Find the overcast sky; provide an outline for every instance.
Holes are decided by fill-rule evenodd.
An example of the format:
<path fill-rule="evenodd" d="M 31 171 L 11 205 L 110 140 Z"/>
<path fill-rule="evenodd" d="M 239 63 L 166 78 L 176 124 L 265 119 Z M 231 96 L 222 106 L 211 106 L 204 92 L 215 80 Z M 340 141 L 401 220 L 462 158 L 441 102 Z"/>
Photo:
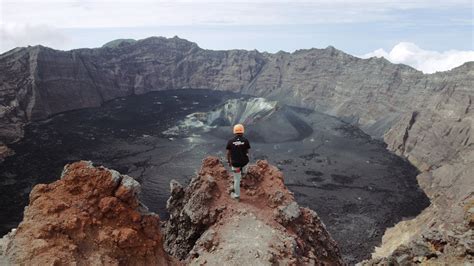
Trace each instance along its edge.
<path fill-rule="evenodd" d="M 427 73 L 450 69 L 468 61 L 474 61 L 473 12 L 473 0 L 452 0 L 448 1 L 426 0 L 372 0 L 268 1 L 264 0 L 242 1 L 173 1 L 147 0 L 127 1 L 97 0 L 91 1 L 73 0 L 0 0 L 0 53 L 16 47 L 39 44 L 65 50 L 82 47 L 98 47 L 111 40 L 119 38 L 131 38 L 138 39 L 151 36 L 180 37 L 197 43 L 200 47 L 210 49 L 254 49 L 271 52 L 282 50 L 291 52 L 303 48 L 323 48 L 331 45 L 346 52 L 360 57 L 383 56 L 395 63 L 406 63 Z"/>

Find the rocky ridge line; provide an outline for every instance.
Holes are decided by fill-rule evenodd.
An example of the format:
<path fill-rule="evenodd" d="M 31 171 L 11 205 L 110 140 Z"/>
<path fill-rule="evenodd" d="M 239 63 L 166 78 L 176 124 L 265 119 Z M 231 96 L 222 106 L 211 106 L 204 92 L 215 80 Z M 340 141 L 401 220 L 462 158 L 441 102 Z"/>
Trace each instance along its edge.
<path fill-rule="evenodd" d="M 334 48 L 299 50 L 293 53 L 279 52 L 275 54 L 241 50 L 215 51 L 202 49 L 194 43 L 178 38 L 153 37 L 130 43 L 126 42 L 114 47 L 60 51 L 40 46 L 16 49 L 0 55 L 0 88 L 1 118 L 5 125 L 0 130 L 1 141 L 10 142 L 21 137 L 21 125 L 29 121 L 43 119 L 60 112 L 82 108 L 98 106 L 105 101 L 119 97 L 159 90 L 190 88 L 214 89 L 238 92 L 275 99 L 297 106 L 312 108 L 353 121 L 374 136 L 380 137 L 405 114 L 422 109 L 434 109 L 448 98 L 460 105 L 450 107 L 464 111 L 472 93 L 472 72 L 474 63 L 470 62 L 451 71 L 425 75 L 407 66 L 392 64 L 384 59 L 362 59 L 348 55 Z"/>
<path fill-rule="evenodd" d="M 218 158 L 209 157 L 203 160 L 203 166 L 198 174 L 185 189 L 175 181 L 171 182 L 172 195 L 168 201 L 168 207 L 171 216 L 161 229 L 159 216 L 149 212 L 138 200 L 139 184 L 133 178 L 102 167 L 95 167 L 89 162 L 82 161 L 65 166 L 61 179 L 53 183 L 36 185 L 30 195 L 30 204 L 25 210 L 24 218 L 19 227 L 0 239 L 0 264 L 5 265 L 33 264 L 38 265 L 68 264 L 87 265 L 233 265 L 273 265 L 277 263 L 284 265 L 306 264 L 313 265 L 343 265 L 339 249 L 314 211 L 297 206 L 292 194 L 284 185 L 282 173 L 265 161 L 258 161 L 256 165 L 250 166 L 248 172 L 243 180 L 241 202 L 229 198 L 229 186 L 233 180 Z"/>
<path fill-rule="evenodd" d="M 314 211 L 298 206 L 292 194 L 284 185 L 282 173 L 275 167 L 270 165 L 265 161 L 257 161 L 256 165 L 250 165 L 242 180 L 241 200 L 237 202 L 228 196 L 233 180 L 218 158 L 209 157 L 204 160 L 202 169 L 185 189 L 174 180 L 171 184 L 171 196 L 166 204 L 171 217 L 165 224 L 165 249 L 171 254 L 188 261 L 193 265 L 207 264 L 212 265 L 271 265 L 278 263 L 285 265 L 343 265 L 339 249 Z"/>

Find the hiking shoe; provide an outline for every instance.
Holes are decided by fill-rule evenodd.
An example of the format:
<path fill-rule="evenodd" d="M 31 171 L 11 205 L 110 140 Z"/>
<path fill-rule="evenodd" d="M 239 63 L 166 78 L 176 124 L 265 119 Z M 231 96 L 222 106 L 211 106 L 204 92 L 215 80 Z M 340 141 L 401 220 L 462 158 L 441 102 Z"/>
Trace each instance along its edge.
<path fill-rule="evenodd" d="M 240 201 L 240 197 L 238 196 L 233 192 L 231 194 L 231 198 L 236 199 L 234 200 Z"/>

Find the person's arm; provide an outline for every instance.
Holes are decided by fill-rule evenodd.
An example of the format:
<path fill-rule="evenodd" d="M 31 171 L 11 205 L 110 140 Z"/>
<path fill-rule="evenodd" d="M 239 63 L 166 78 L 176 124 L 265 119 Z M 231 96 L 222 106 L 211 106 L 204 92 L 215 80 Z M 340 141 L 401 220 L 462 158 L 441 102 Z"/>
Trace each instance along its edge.
<path fill-rule="evenodd" d="M 231 166 L 231 155 L 230 150 L 232 147 L 232 146 L 230 139 L 227 143 L 226 147 L 227 153 L 227 161 L 229 166 Z"/>
<path fill-rule="evenodd" d="M 231 166 L 231 156 L 230 151 L 231 150 L 227 149 L 227 161 L 229 166 Z"/>
<path fill-rule="evenodd" d="M 251 147 L 250 148 L 250 144 L 247 140 L 246 147 L 246 154 L 249 159 L 250 159 L 249 155 L 249 151 Z"/>

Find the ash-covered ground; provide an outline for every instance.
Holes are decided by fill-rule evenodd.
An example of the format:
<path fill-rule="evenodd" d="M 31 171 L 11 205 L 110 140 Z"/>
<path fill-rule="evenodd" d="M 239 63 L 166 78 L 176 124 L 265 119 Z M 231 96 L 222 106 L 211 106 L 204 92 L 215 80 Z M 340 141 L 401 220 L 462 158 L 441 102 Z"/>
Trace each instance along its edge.
<path fill-rule="evenodd" d="M 169 193 L 169 181 L 174 178 L 185 184 L 197 171 L 204 156 L 215 155 L 224 158 L 226 140 L 231 137 L 231 125 L 237 122 L 246 124 L 247 136 L 251 143 L 251 161 L 265 158 L 285 172 L 285 183 L 294 193 L 299 203 L 316 211 L 340 246 L 347 262 L 352 263 L 368 257 L 374 246 L 380 243 L 384 230 L 404 218 L 415 216 L 430 203 L 427 198 L 419 188 L 415 178 L 417 171 L 410 164 L 387 151 L 383 143 L 372 139 L 360 130 L 333 117 L 304 109 L 286 106 L 274 101 L 222 92 L 202 90 L 179 90 L 149 93 L 145 95 L 120 98 L 107 103 L 103 107 L 73 111 L 58 115 L 45 121 L 33 123 L 27 126 L 24 140 L 11 146 L 17 153 L 0 165 L 0 235 L 4 234 L 19 223 L 31 189 L 35 184 L 51 182 L 58 178 L 65 163 L 80 160 L 91 160 L 96 164 L 101 164 L 137 178 L 142 184 L 142 198 L 144 203 L 163 218 L 167 217 L 165 206 Z"/>

